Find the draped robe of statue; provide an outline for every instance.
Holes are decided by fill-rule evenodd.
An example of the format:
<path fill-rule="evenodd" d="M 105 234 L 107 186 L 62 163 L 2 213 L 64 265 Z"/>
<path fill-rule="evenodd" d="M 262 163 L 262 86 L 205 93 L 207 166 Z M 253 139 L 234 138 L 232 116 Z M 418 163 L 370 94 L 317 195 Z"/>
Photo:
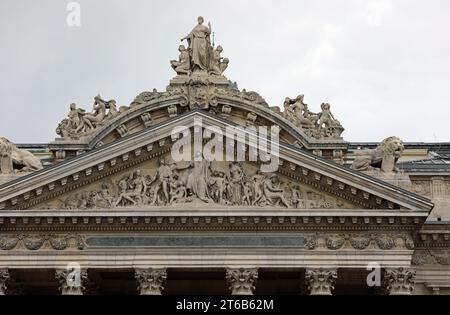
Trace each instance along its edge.
<path fill-rule="evenodd" d="M 208 171 L 210 163 L 207 160 L 203 159 L 192 163 L 193 169 L 191 173 L 189 174 L 187 182 L 187 189 L 194 193 L 192 194 L 201 200 L 207 202 L 210 200 L 207 189 Z"/>
<path fill-rule="evenodd" d="M 208 58 L 210 43 L 210 39 L 209 37 L 211 32 L 209 28 L 200 24 L 196 26 L 187 37 L 189 43 L 189 47 L 191 52 L 192 65 L 195 69 L 195 65 L 202 70 L 208 70 Z"/>

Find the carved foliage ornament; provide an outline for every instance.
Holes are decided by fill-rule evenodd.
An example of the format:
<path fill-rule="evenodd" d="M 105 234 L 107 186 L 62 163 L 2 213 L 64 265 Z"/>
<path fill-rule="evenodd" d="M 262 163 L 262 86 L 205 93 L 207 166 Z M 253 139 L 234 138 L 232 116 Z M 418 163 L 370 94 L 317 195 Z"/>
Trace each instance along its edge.
<path fill-rule="evenodd" d="M 386 288 L 390 293 L 392 295 L 410 294 L 414 289 L 414 283 L 416 275 L 416 272 L 413 270 L 400 267 L 401 268 L 395 269 L 387 269 L 385 273 Z"/>
<path fill-rule="evenodd" d="M 10 279 L 10 275 L 8 269 L 2 268 L 4 269 L 0 269 L 0 295 L 6 295 L 7 287 L 7 283 L 9 280 Z"/>
<path fill-rule="evenodd" d="M 310 269 L 306 270 L 305 279 L 309 290 L 311 295 L 330 295 L 334 289 L 334 284 L 337 278 L 337 270 L 328 270 L 320 268 L 321 269 Z"/>
<path fill-rule="evenodd" d="M 367 248 L 372 244 L 377 248 L 384 250 L 390 250 L 396 248 L 404 248 L 410 250 L 414 249 L 414 241 L 410 235 L 402 234 L 327 234 L 323 235 L 320 234 L 308 237 L 307 247 L 310 249 L 317 249 L 322 243 L 326 249 L 337 250 L 343 248 L 348 248 L 350 247 L 357 250 L 363 250 Z"/>
<path fill-rule="evenodd" d="M 164 289 L 164 284 L 167 278 L 167 274 L 166 269 L 157 269 L 150 268 L 146 269 L 135 269 L 135 277 L 138 283 L 138 289 L 141 295 L 160 295 Z"/>
<path fill-rule="evenodd" d="M 0 235 L 0 250 L 9 250 L 18 249 L 37 250 L 43 248 L 47 248 L 55 250 L 76 249 L 81 250 L 85 248 L 85 243 L 83 238 L 79 235 L 68 234 L 64 235 L 43 234 L 39 235 L 32 235 L 23 234 L 19 235 Z M 47 246 L 43 245 L 47 244 Z"/>
<path fill-rule="evenodd" d="M 428 264 L 443 265 L 450 265 L 450 250 L 418 250 L 414 252 L 412 259 L 412 264 L 415 265 L 424 265 Z"/>
<path fill-rule="evenodd" d="M 229 285 L 229 288 L 233 295 L 249 295 L 253 294 L 258 277 L 258 272 L 257 268 L 241 268 L 237 269 L 227 269 L 226 276 L 227 281 Z"/>
<path fill-rule="evenodd" d="M 82 295 L 88 281 L 88 273 L 86 269 L 75 270 L 57 269 L 55 272 L 55 276 L 56 280 L 60 283 L 60 290 L 63 295 Z"/>

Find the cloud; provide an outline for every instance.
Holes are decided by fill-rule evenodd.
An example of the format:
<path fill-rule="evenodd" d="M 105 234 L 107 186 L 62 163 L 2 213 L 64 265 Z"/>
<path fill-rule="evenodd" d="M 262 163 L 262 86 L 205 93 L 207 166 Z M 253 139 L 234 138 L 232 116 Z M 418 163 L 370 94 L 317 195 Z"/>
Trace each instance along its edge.
<path fill-rule="evenodd" d="M 392 16 L 393 12 L 393 1 L 377 0 L 369 0 L 366 4 L 363 10 L 363 15 L 367 24 L 373 27 L 377 27 L 381 26 L 384 20 Z"/>

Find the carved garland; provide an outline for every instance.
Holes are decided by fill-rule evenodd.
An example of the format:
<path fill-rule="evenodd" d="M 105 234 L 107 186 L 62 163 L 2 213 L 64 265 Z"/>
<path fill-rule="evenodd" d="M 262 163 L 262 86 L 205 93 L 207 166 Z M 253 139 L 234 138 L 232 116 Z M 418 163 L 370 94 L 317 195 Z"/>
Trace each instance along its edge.
<path fill-rule="evenodd" d="M 82 236 L 75 234 L 58 235 L 48 234 L 33 235 L 25 234 L 17 235 L 0 236 L 0 250 L 26 249 L 27 250 L 37 250 L 42 248 L 46 248 L 57 250 L 75 249 L 82 250 L 84 249 L 86 245 Z"/>
<path fill-rule="evenodd" d="M 309 250 L 324 248 L 331 250 L 349 249 L 364 250 L 372 245 L 376 248 L 383 250 L 389 250 L 401 248 L 410 250 L 414 250 L 414 244 L 411 236 L 400 234 L 367 234 L 321 234 L 305 235 L 306 241 L 306 248 Z M 56 250 L 64 250 L 68 249 L 77 250 L 81 250 L 86 249 L 85 236 L 74 234 L 59 235 L 49 234 L 42 234 L 38 235 L 30 234 L 23 234 L 21 235 L 0 235 L 0 250 L 37 250 L 42 248 L 46 248 Z M 432 263 L 430 259 L 432 259 L 433 263 L 450 264 L 448 252 L 443 254 L 428 256 L 421 255 L 414 253 L 413 264 L 419 264 Z M 401 243 L 397 242 L 401 239 Z"/>

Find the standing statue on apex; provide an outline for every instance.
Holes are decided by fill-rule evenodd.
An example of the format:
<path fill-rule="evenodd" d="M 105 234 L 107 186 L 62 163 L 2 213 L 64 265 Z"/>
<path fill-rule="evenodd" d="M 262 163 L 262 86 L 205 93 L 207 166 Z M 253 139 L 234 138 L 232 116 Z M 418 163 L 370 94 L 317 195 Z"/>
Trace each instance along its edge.
<path fill-rule="evenodd" d="M 193 70 L 201 70 L 208 71 L 209 69 L 210 51 L 212 47 L 210 39 L 211 29 L 211 23 L 209 22 L 207 27 L 203 25 L 204 19 L 200 15 L 198 18 L 198 23 L 189 34 L 185 37 L 180 40 L 182 41 L 187 40 L 191 57 L 191 66 Z"/>
<path fill-rule="evenodd" d="M 181 39 L 181 41 L 187 40 L 188 44 L 187 48 L 183 45 L 179 46 L 179 50 L 180 54 L 178 60 L 171 60 L 170 63 L 172 67 L 178 75 L 190 75 L 196 72 L 199 73 L 205 73 L 214 76 L 221 76 L 228 66 L 229 62 L 229 58 L 223 58 L 221 54 L 223 50 L 222 46 L 218 46 L 214 50 L 214 42 L 212 45 L 210 37 L 212 33 L 211 24 L 209 22 L 207 27 L 203 25 L 204 21 L 203 17 L 199 16 L 198 19 L 198 23 L 188 35 Z"/>

